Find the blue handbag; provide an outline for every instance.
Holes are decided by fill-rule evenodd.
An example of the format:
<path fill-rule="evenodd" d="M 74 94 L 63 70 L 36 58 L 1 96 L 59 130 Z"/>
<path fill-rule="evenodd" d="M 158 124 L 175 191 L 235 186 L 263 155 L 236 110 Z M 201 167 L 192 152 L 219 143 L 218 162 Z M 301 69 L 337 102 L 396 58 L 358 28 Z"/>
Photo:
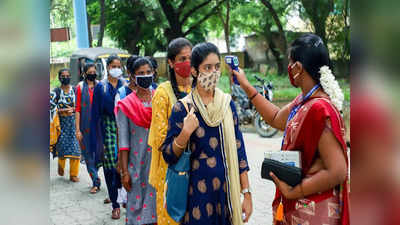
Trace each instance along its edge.
<path fill-rule="evenodd" d="M 191 151 L 187 148 L 182 154 L 179 160 L 176 164 L 169 166 L 167 171 L 166 178 L 167 191 L 166 192 L 166 205 L 169 216 L 177 222 L 180 222 L 186 213 L 188 192 L 189 183 L 189 179 L 190 161 Z"/>
<path fill-rule="evenodd" d="M 186 150 L 182 153 L 177 163 L 173 165 L 169 165 L 166 176 L 166 185 L 167 189 L 165 195 L 166 193 L 166 208 L 169 216 L 177 222 L 180 222 L 186 213 L 189 183 L 189 179 L 190 161 L 191 152 L 189 148 L 190 143 L 188 143 Z M 182 101 L 182 102 L 189 113 L 188 108 L 186 103 Z"/>

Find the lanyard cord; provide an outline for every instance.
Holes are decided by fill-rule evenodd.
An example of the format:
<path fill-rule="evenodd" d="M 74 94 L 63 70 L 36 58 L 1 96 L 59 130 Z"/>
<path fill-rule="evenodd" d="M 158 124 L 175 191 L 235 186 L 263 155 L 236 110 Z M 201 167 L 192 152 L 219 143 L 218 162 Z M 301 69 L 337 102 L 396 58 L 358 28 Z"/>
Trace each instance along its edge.
<path fill-rule="evenodd" d="M 300 104 L 299 104 L 292 108 L 288 117 L 286 124 L 285 130 L 283 136 L 282 143 L 281 147 L 283 147 L 285 137 L 286 137 L 287 126 L 290 121 L 296 114 L 300 107 L 316 92 L 319 87 L 320 89 L 321 85 L 319 84 L 317 84 L 304 96 Z"/>

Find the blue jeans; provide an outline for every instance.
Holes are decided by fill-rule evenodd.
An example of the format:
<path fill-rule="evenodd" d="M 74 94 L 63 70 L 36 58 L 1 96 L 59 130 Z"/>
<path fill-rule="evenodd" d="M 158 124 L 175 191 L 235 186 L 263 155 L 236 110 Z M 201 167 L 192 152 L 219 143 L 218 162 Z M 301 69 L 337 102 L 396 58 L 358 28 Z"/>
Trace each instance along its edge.
<path fill-rule="evenodd" d="M 87 169 L 88 172 L 93 183 L 93 187 L 98 187 L 98 189 L 101 185 L 101 182 L 99 177 L 98 174 L 98 169 L 95 164 L 95 158 L 94 156 L 90 156 L 87 150 L 82 150 L 82 154 L 84 157 L 85 162 Z"/>
<path fill-rule="evenodd" d="M 103 168 L 104 174 L 107 186 L 109 197 L 112 203 L 112 207 L 113 209 L 117 208 L 121 208 L 120 207 L 119 203 L 117 203 L 118 193 L 118 188 L 121 188 L 122 185 L 121 184 L 120 176 L 115 168 L 109 169 L 104 169 L 104 166 Z"/>

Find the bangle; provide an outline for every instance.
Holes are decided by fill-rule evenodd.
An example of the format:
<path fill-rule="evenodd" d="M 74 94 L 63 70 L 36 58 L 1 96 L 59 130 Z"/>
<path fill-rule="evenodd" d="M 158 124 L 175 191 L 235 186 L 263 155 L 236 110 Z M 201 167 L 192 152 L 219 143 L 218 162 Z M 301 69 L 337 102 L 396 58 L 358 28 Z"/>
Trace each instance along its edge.
<path fill-rule="evenodd" d="M 121 176 L 123 177 L 130 174 L 128 173 L 130 172 L 123 173 L 125 172 L 121 172 Z"/>
<path fill-rule="evenodd" d="M 250 101 L 251 101 L 260 93 L 256 92 L 251 98 L 250 96 Z"/>
<path fill-rule="evenodd" d="M 176 139 L 174 139 L 174 143 L 178 148 L 183 149 L 186 147 L 184 146 L 179 145 L 176 141 Z"/>

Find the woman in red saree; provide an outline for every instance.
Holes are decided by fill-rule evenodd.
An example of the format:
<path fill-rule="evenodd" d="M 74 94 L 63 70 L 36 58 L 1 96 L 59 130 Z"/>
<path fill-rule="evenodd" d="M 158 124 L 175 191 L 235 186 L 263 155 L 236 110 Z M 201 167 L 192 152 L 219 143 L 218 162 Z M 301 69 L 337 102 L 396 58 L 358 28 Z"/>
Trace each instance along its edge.
<path fill-rule="evenodd" d="M 288 72 L 290 81 L 293 86 L 301 88 L 302 92 L 295 100 L 281 109 L 276 106 L 258 94 L 257 90 L 249 83 L 243 71 L 232 71 L 252 102 L 268 124 L 274 127 L 285 131 L 282 144 L 282 151 L 296 150 L 301 152 L 302 158 L 302 170 L 304 177 L 301 183 L 294 187 L 290 186 L 271 173 L 277 188 L 275 198 L 272 204 L 273 208 L 274 224 L 334 225 L 338 224 L 349 225 L 348 178 L 348 168 L 347 149 L 344 136 L 345 132 L 343 120 L 340 114 L 343 102 L 343 95 L 329 68 L 330 64 L 329 53 L 321 38 L 313 34 L 307 34 L 293 41 L 289 53 L 289 59 Z"/>

